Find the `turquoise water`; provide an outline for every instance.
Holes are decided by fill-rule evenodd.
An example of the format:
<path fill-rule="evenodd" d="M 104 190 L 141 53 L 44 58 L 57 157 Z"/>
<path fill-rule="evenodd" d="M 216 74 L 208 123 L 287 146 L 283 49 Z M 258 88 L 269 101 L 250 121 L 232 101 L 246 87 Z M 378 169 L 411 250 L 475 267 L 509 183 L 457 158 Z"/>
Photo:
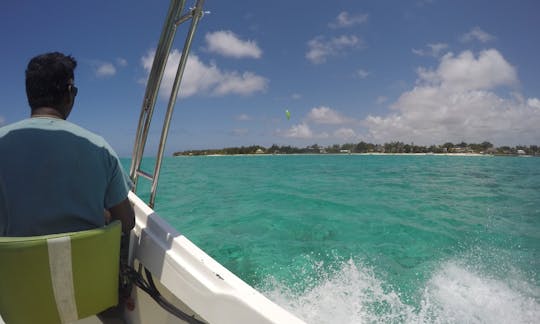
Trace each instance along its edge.
<path fill-rule="evenodd" d="M 512 157 L 400 156 L 339 155 L 178 157 L 165 159 L 155 210 L 174 227 L 230 270 L 278 303 L 309 323 L 532 323 L 540 320 L 540 159 Z M 138 193 L 144 198 L 146 189 L 142 185 Z"/>

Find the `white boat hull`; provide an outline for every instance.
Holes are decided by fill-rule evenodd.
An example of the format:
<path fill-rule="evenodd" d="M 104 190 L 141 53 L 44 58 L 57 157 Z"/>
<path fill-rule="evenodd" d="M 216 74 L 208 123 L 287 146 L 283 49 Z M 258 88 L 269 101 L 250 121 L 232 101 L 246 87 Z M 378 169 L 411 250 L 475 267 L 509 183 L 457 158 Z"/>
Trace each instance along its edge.
<path fill-rule="evenodd" d="M 211 323 L 222 324 L 285 323 L 292 324 L 304 322 L 265 297 L 221 265 L 170 226 L 134 194 L 130 193 L 129 197 L 134 206 L 136 217 L 136 225 L 133 231 L 130 250 L 130 259 L 135 265 L 139 262 L 151 272 L 158 288 L 168 300 L 188 313 L 196 315 L 198 319 Z M 129 323 L 182 323 L 182 321 L 165 311 L 141 290 L 137 288 L 133 295 L 136 303 L 134 311 L 126 311 L 125 320 Z"/>

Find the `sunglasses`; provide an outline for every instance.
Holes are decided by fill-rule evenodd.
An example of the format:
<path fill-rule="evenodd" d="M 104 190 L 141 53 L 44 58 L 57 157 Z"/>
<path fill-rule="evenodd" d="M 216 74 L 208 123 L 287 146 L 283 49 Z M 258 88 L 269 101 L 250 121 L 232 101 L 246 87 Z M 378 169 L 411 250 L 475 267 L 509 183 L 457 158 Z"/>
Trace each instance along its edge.
<path fill-rule="evenodd" d="M 68 88 L 71 93 L 74 97 L 77 96 L 78 90 L 78 88 L 73 84 L 68 84 Z"/>

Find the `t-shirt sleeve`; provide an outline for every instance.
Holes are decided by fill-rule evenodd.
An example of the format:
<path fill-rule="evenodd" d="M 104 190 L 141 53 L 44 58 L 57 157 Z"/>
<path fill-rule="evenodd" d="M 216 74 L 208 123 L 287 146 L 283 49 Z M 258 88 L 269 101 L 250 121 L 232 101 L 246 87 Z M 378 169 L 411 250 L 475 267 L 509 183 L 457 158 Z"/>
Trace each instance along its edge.
<path fill-rule="evenodd" d="M 112 207 L 123 201 L 126 198 L 131 187 L 131 182 L 128 177 L 123 170 L 120 162 L 114 151 L 109 151 L 107 155 L 109 160 L 108 166 L 110 166 L 109 173 L 110 176 L 105 198 L 104 204 L 107 209 Z"/>

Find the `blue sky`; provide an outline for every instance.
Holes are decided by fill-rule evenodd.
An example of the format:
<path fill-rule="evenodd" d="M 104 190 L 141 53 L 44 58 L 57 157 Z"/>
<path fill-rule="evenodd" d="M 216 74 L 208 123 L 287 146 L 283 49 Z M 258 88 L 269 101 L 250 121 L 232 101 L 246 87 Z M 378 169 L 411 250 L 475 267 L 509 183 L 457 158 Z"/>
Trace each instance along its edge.
<path fill-rule="evenodd" d="M 540 1 L 457 0 L 269 1 L 227 1 L 207 0 L 204 8 L 212 13 L 203 17 L 196 35 L 172 123 L 167 151 L 249 145 L 292 145 L 301 147 L 317 143 L 321 145 L 363 141 L 382 143 L 396 140 L 425 145 L 453 142 L 480 142 L 487 140 L 497 145 L 540 144 L 540 19 Z M 2 46 L 0 65 L 0 126 L 29 116 L 24 87 L 24 71 L 30 58 L 43 52 L 60 51 L 77 58 L 76 83 L 80 92 L 69 120 L 105 137 L 121 156 L 130 156 L 146 80 L 168 6 L 168 1 L 48 1 L 8 1 L 0 2 L 0 42 Z M 164 111 L 174 67 L 169 63 L 157 108 Z M 181 25 L 170 61 L 177 61 L 187 25 Z M 151 134 L 153 144 L 159 134 L 163 113 L 157 112 Z M 289 121 L 285 116 L 286 108 L 292 113 Z M 149 147 L 147 155 L 156 153 Z"/>

